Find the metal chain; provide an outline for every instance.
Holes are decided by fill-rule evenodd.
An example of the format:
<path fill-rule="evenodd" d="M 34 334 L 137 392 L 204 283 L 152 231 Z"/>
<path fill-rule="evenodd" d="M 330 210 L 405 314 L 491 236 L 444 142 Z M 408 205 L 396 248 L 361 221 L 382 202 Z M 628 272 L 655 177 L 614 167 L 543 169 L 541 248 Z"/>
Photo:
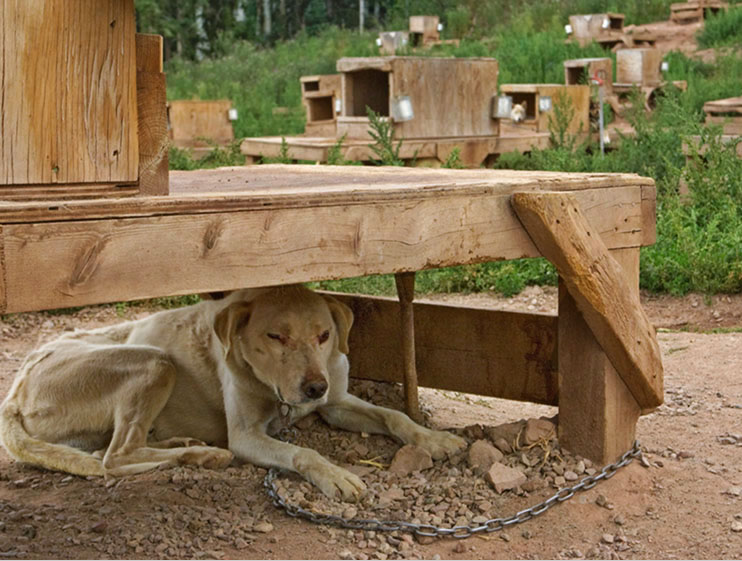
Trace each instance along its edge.
<path fill-rule="evenodd" d="M 348 519 L 337 515 L 314 512 L 286 502 L 279 494 L 274 481 L 281 471 L 277 468 L 271 468 L 264 479 L 264 486 L 274 505 L 283 510 L 290 516 L 304 519 L 317 524 L 329 525 L 356 530 L 368 530 L 385 532 L 398 531 L 408 532 L 421 536 L 434 537 L 447 536 L 461 539 L 483 532 L 489 533 L 501 530 L 509 526 L 524 522 L 543 513 L 555 504 L 563 502 L 573 497 L 575 493 L 593 488 L 600 481 L 609 479 L 621 468 L 631 463 L 633 459 L 642 457 L 642 453 L 639 442 L 635 441 L 633 447 L 623 454 L 617 462 L 604 466 L 598 473 L 585 477 L 572 487 L 561 488 L 558 492 L 542 502 L 508 517 L 492 518 L 477 526 L 461 525 L 448 528 L 424 524 L 418 524 L 409 522 L 371 519 Z"/>

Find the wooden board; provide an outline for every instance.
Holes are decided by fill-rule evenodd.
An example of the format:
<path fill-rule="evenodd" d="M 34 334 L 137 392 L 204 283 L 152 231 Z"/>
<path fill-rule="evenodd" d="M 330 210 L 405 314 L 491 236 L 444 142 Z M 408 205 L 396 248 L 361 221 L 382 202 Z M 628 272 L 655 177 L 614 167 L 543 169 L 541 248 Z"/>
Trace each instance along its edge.
<path fill-rule="evenodd" d="M 171 196 L 113 200 L 78 201 L 52 206 L 41 203 L 0 203 L 5 291 L 3 312 L 35 310 L 141 298 L 404 271 L 540 255 L 510 209 L 509 196 L 516 190 L 537 190 L 550 186 L 573 191 L 608 247 L 637 247 L 644 244 L 642 186 L 653 182 L 633 175 L 539 173 L 452 170 L 341 168 L 309 166 L 260 166 L 171 174 Z M 202 194 L 207 185 L 214 194 Z"/>
<path fill-rule="evenodd" d="M 552 405 L 558 405 L 556 316 L 505 312 L 482 308 L 468 308 L 416 301 L 413 305 L 414 311 L 415 350 L 418 379 L 421 386 Z M 390 382 L 402 382 L 403 360 L 398 300 L 390 298 L 374 298 L 332 293 L 350 306 L 355 318 L 349 341 L 351 377 Z"/>
<path fill-rule="evenodd" d="M 136 41 L 138 127 L 139 153 L 139 192 L 144 195 L 168 195 L 168 150 L 169 146 L 167 120 L 166 82 L 163 70 L 163 41 L 160 35 L 136 34 Z"/>
<path fill-rule="evenodd" d="M 208 146 L 205 142 L 198 140 L 202 138 L 210 139 L 219 144 L 226 144 L 235 139 L 232 124 L 228 117 L 228 111 L 232 106 L 232 102 L 228 100 L 175 100 L 169 102 L 168 115 L 171 127 L 170 135 L 175 145 L 186 147 L 197 145 Z"/>
<path fill-rule="evenodd" d="M 573 59 L 564 61 L 565 77 L 565 84 L 570 85 L 588 84 L 595 76 L 603 82 L 604 92 L 608 95 L 612 93 L 613 77 L 613 66 L 612 59 L 608 58 L 583 58 L 581 59 Z"/>
<path fill-rule="evenodd" d="M 66 0 L 62 2 L 39 0 L 6 0 L 0 4 L 0 135 L 0 185 L 136 183 L 138 178 L 138 161 L 134 11 L 133 0 Z"/>
<path fill-rule="evenodd" d="M 662 80 L 660 68 L 662 60 L 662 54 L 659 49 L 649 48 L 637 48 L 633 49 L 625 49 L 619 50 L 616 54 L 616 82 L 634 84 L 645 86 L 659 85 Z"/>
<path fill-rule="evenodd" d="M 569 293 L 595 337 L 641 408 L 650 409 L 658 406 L 663 402 L 662 363 L 654 329 L 642 309 L 637 292 L 624 280 L 622 267 L 609 255 L 607 248 L 595 233 L 594 227 L 583 214 L 575 197 L 568 193 L 531 192 L 513 194 L 513 205 L 518 215 L 537 247 L 556 267 Z"/>

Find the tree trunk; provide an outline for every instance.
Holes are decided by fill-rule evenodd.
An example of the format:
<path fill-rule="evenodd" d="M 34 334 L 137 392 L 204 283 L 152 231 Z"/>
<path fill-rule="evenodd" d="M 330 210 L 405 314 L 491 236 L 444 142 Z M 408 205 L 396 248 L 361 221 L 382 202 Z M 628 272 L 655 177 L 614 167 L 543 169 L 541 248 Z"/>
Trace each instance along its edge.
<path fill-rule="evenodd" d="M 363 34 L 364 28 L 365 5 L 365 4 L 364 0 L 359 0 L 359 32 Z"/>
<path fill-rule="evenodd" d="M 272 32 L 271 11 L 270 0 L 263 0 L 264 24 L 264 37 L 269 38 Z"/>

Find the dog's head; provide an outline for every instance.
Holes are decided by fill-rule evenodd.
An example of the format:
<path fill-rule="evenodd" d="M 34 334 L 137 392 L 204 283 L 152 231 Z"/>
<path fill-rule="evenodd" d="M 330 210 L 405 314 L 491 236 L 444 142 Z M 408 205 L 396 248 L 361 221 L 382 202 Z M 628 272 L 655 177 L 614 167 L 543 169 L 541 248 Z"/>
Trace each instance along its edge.
<path fill-rule="evenodd" d="M 513 122 L 520 122 L 524 120 L 526 116 L 527 112 L 527 101 L 522 102 L 513 105 L 511 111 L 511 118 Z"/>
<path fill-rule="evenodd" d="M 223 347 L 225 356 L 235 369 L 250 369 L 261 382 L 271 388 L 280 401 L 293 405 L 314 401 L 322 404 L 326 401 L 329 382 L 328 366 L 337 353 L 348 354 L 348 334 L 353 321 L 352 312 L 348 307 L 332 297 L 315 293 L 301 286 L 271 288 L 248 302 L 236 301 L 224 308 L 215 318 L 214 329 Z"/>

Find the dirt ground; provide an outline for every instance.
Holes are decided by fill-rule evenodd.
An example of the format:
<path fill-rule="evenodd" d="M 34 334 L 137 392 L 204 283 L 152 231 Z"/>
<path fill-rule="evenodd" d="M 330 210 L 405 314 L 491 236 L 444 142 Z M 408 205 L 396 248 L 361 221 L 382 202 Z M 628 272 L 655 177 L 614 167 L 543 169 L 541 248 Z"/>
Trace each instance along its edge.
<path fill-rule="evenodd" d="M 561 558 L 679 558 L 742 559 L 742 330 L 742 300 L 742 296 L 706 298 L 695 295 L 679 298 L 643 296 L 643 302 L 659 333 L 665 370 L 666 404 L 640 420 L 637 431 L 647 460 L 643 466 L 637 461 L 606 481 L 534 519 L 501 532 L 464 539 L 416 540 L 407 535 L 341 530 L 292 519 L 272 506 L 261 484 L 265 471 L 249 465 L 214 471 L 177 467 L 120 479 L 83 478 L 45 471 L 11 462 L 3 450 L 0 454 L 0 558 L 249 558 L 272 559 L 329 558 L 360 559 L 422 558 L 426 559 Z M 415 501 L 407 501 L 399 514 L 414 517 L 443 481 L 455 503 L 443 515 L 507 516 L 541 501 L 555 492 L 555 483 L 497 495 L 465 468 L 438 461 L 434 469 L 390 481 L 404 493 L 411 487 Z M 150 314 L 153 310 L 134 306 L 122 310 L 111 306 L 87 308 L 69 315 L 25 314 L 6 317 L 0 324 L 0 395 L 6 394 L 18 365 L 29 350 L 69 329 L 95 327 Z M 459 429 L 478 423 L 486 428 L 521 419 L 554 415 L 553 408 L 434 390 L 421 390 L 421 401 L 433 427 Z M 388 463 L 398 446 L 385 437 L 357 435 L 334 430 L 317 421 L 300 432 L 299 440 L 343 464 L 365 458 Z M 455 295 L 435 299 L 518 310 L 553 311 L 556 301 L 554 288 L 531 287 L 511 300 L 484 295 Z M 362 397 L 400 407 L 398 387 L 367 383 L 353 386 Z M 367 465 L 358 471 L 369 480 L 383 481 L 386 474 Z M 300 497 L 311 490 L 293 480 Z M 479 501 L 469 506 L 461 496 Z M 433 499 L 446 507 L 445 496 Z"/>

